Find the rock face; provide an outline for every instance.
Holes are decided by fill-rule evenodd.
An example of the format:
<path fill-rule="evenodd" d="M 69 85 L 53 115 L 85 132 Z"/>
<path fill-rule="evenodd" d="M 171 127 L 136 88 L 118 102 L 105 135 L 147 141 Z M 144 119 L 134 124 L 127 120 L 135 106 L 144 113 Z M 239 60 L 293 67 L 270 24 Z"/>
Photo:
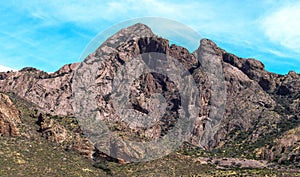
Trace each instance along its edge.
<path fill-rule="evenodd" d="M 19 135 L 19 124 L 21 123 L 20 114 L 19 112 L 13 104 L 9 97 L 7 95 L 0 93 L 0 135 L 15 136 Z"/>
<path fill-rule="evenodd" d="M 153 52 L 168 55 L 181 63 L 192 76 L 199 90 L 199 113 L 191 128 L 190 143 L 208 150 L 233 146 L 241 149 L 243 145 L 249 145 L 251 153 L 260 150 L 259 158 L 274 160 L 272 153 L 280 159 L 284 157 L 291 159 L 296 154 L 265 150 L 268 147 L 277 148 L 288 147 L 299 148 L 298 140 L 290 146 L 291 142 L 282 141 L 287 135 L 284 133 L 299 126 L 300 88 L 300 75 L 292 71 L 286 75 L 281 75 L 268 72 L 260 61 L 253 59 L 246 59 L 240 58 L 221 49 L 211 41 L 207 39 L 201 40 L 199 49 L 192 53 L 180 46 L 170 45 L 168 40 L 158 37 L 152 33 L 151 29 L 142 24 L 137 24 L 120 31 L 111 37 L 94 52 L 87 57 L 84 62 L 66 65 L 57 72 L 50 74 L 31 68 L 26 68 L 16 72 L 0 73 L 0 92 L 13 92 L 24 98 L 33 102 L 49 113 L 56 115 L 63 115 L 74 116 L 74 109 L 72 103 L 72 93 L 76 89 L 74 83 L 84 83 L 97 86 L 91 91 L 95 94 L 98 116 L 108 124 L 110 129 L 115 131 L 120 137 L 138 141 L 154 140 L 167 134 L 177 122 L 182 106 L 178 89 L 172 80 L 166 76 L 151 72 L 141 75 L 130 87 L 130 108 L 134 110 L 139 114 L 147 114 L 151 111 L 151 107 L 148 103 L 156 100 L 151 98 L 154 94 L 162 94 L 165 99 L 167 113 L 160 119 L 154 120 L 152 125 L 146 128 L 139 126 L 139 122 L 133 121 L 127 122 L 122 120 L 118 115 L 112 99 L 113 81 L 119 69 L 126 63 L 133 61 L 137 55 Z M 144 61 L 151 65 L 151 57 L 146 57 Z M 59 136 L 53 139 L 59 142 L 64 140 Z M 59 132 L 63 136 L 58 127 L 54 132 Z M 83 74 L 78 81 L 78 74 Z M 47 132 L 43 132 L 50 138 Z"/>

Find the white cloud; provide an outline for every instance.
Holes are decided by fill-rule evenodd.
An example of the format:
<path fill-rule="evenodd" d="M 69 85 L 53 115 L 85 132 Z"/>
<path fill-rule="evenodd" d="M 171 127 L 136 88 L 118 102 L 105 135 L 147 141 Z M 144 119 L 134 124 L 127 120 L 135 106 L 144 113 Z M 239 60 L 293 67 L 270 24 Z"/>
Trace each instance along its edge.
<path fill-rule="evenodd" d="M 296 52 L 300 53 L 300 20 L 299 22 L 300 16 L 300 2 L 296 3 L 290 4 L 280 8 L 266 17 L 262 20 L 262 25 L 265 33 L 268 38 L 273 42 L 279 43 L 281 45 L 285 47 L 293 50 Z"/>
<path fill-rule="evenodd" d="M 78 1 L 71 0 L 67 1 L 54 0 L 50 1 L 31 1 L 31 3 L 22 2 L 14 3 L 15 8 L 26 12 L 35 18 L 43 21 L 45 25 L 54 25 L 66 22 L 72 22 L 83 27 L 93 28 L 99 29 L 99 25 L 103 25 L 103 20 L 112 24 L 120 21 L 134 18 L 147 17 L 145 16 L 161 17 L 174 19 L 185 23 L 197 20 L 197 25 L 201 24 L 202 26 L 208 22 L 212 22 L 212 18 L 214 18 L 217 11 L 217 7 L 210 3 L 204 2 L 182 2 L 178 1 L 174 2 L 172 1 L 146 0 L 135 1 L 131 0 L 117 1 L 116 0 L 110 1 L 103 1 L 99 0 L 91 1 L 86 0 Z M 214 24 L 215 28 L 218 25 Z"/>
<path fill-rule="evenodd" d="M 6 66 L 0 65 L 0 72 L 13 71 L 15 71 L 15 69 L 11 68 Z"/>

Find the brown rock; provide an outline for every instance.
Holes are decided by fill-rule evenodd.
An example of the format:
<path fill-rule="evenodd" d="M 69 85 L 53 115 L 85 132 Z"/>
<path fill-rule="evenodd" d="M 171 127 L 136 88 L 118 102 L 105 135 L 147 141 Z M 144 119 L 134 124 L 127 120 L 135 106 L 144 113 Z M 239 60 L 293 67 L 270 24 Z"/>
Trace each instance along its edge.
<path fill-rule="evenodd" d="M 21 122 L 20 115 L 19 111 L 16 108 L 13 104 L 11 100 L 7 95 L 0 93 L 0 135 L 16 136 L 19 135 L 19 128 L 18 128 Z"/>

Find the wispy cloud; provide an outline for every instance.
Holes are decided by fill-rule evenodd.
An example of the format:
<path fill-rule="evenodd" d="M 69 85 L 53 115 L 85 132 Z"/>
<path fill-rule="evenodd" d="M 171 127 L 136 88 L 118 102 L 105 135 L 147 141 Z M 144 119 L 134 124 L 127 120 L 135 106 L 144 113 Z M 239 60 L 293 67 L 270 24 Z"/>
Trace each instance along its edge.
<path fill-rule="evenodd" d="M 265 17 L 262 21 L 263 28 L 266 35 L 272 42 L 277 43 L 287 48 L 295 51 L 296 52 L 300 53 L 300 21 L 299 23 L 300 15 L 300 3 L 299 1 L 296 3 L 290 3 L 284 6 L 279 8 L 270 14 Z"/>

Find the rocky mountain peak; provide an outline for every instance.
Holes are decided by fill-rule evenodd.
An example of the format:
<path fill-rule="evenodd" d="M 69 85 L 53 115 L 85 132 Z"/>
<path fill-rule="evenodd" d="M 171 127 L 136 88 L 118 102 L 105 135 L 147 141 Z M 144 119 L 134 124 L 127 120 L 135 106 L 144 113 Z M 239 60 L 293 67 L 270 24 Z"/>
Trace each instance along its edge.
<path fill-rule="evenodd" d="M 199 48 L 193 54 L 182 46 L 170 45 L 168 40 L 155 35 L 148 26 L 141 24 L 136 24 L 118 32 L 109 38 L 93 53 L 88 56 L 83 62 L 66 65 L 56 72 L 51 74 L 45 73 L 32 68 L 25 68 L 19 72 L 0 73 L 0 92 L 13 92 L 19 96 L 36 104 L 43 110 L 51 114 L 74 116 L 74 108 L 72 102 L 72 93 L 86 83 L 98 86 L 96 89 L 91 89 L 96 95 L 100 118 L 105 121 L 120 135 L 141 140 L 141 138 L 156 139 L 165 135 L 176 123 L 180 107 L 180 101 L 177 89 L 172 81 L 165 76 L 155 73 L 147 73 L 139 77 L 130 87 L 131 96 L 130 100 L 133 110 L 141 113 L 148 113 L 150 109 L 149 103 L 153 94 L 160 93 L 164 95 L 167 103 L 169 112 L 161 119 L 157 120 L 155 124 L 147 129 L 140 128 L 137 121 L 122 122 L 113 105 L 113 101 L 110 96 L 113 88 L 112 80 L 116 77 L 118 70 L 127 62 L 134 61 L 137 55 L 153 52 L 167 54 L 181 63 L 190 73 L 194 79 L 199 89 L 199 114 L 192 128 L 190 143 L 206 149 L 210 149 L 225 147 L 238 140 L 243 136 L 246 143 L 255 145 L 261 142 L 261 138 L 273 133 L 280 127 L 282 122 L 299 120 L 299 107 L 300 79 L 299 74 L 292 72 L 286 75 L 281 75 L 265 71 L 263 62 L 253 59 L 244 59 L 229 53 L 219 47 L 212 41 L 208 39 L 201 39 Z M 212 120 L 220 120 L 220 125 L 216 128 L 213 136 L 208 139 L 203 139 L 208 128 L 213 125 Z M 90 72 L 95 75 L 83 75 Z M 224 111 L 219 112 L 220 106 Z M 76 76 L 86 76 L 80 78 Z"/>
<path fill-rule="evenodd" d="M 200 47 L 199 45 L 200 50 L 202 48 L 210 49 L 210 51 L 214 51 L 215 54 L 219 54 L 219 52 L 225 52 L 225 51 L 218 47 L 212 40 L 204 38 L 205 39 L 201 39 L 200 42 Z"/>
<path fill-rule="evenodd" d="M 136 24 L 120 30 L 120 31 L 116 33 L 112 36 L 107 39 L 102 45 L 105 45 L 110 46 L 115 48 L 118 46 L 113 44 L 117 43 L 115 44 L 119 44 L 122 42 L 128 42 L 128 40 L 137 39 L 147 37 L 151 37 L 156 36 L 148 26 L 141 23 L 138 23 Z"/>
<path fill-rule="evenodd" d="M 126 34 L 131 33 L 144 34 L 144 35 L 148 34 L 149 36 L 154 35 L 151 29 L 151 28 L 146 25 L 142 23 L 137 23 L 133 25 L 123 29 L 124 30 L 119 31 L 124 34 L 125 32 Z"/>

